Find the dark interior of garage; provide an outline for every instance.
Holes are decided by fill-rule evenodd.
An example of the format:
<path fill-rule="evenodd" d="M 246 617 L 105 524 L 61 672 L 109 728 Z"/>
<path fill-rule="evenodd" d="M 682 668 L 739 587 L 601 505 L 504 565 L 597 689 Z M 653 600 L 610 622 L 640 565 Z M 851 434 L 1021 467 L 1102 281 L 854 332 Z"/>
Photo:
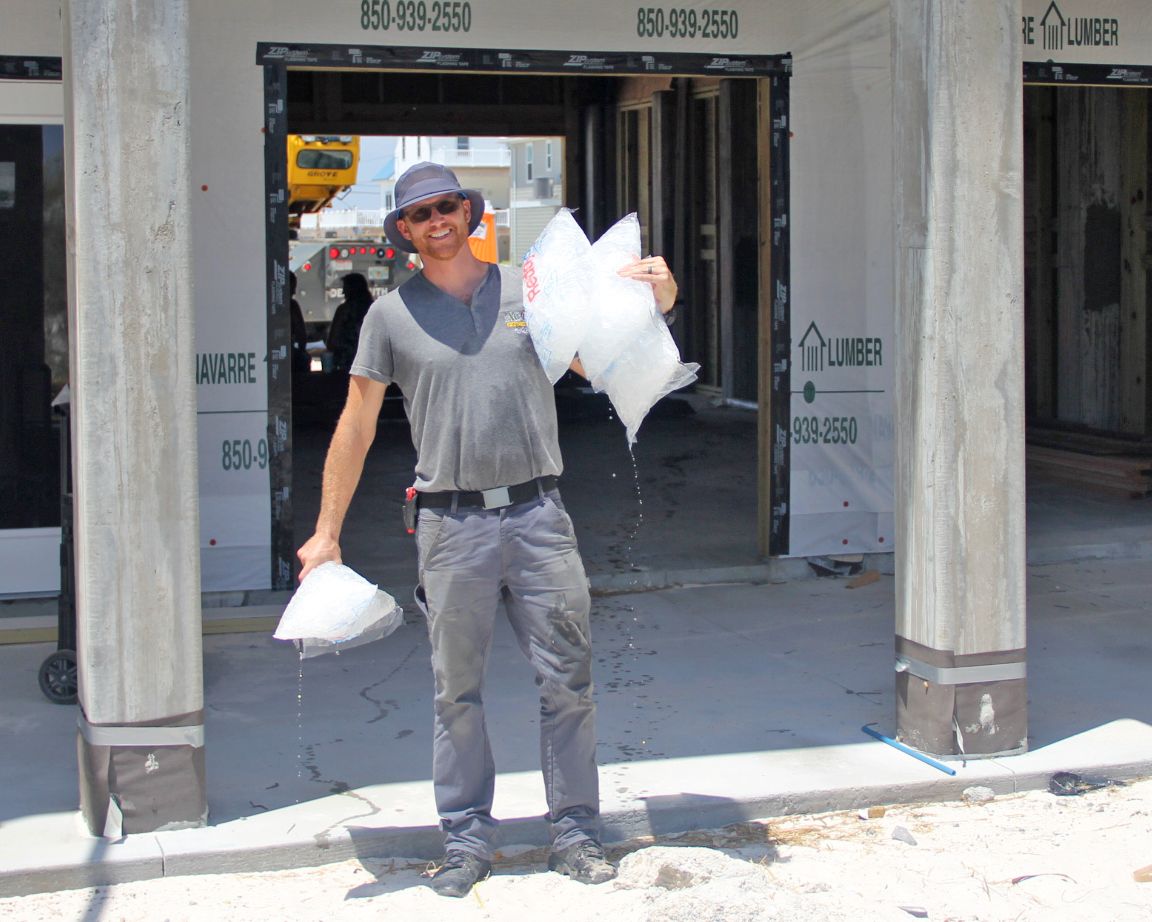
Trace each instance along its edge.
<path fill-rule="evenodd" d="M 291 70 L 287 84 L 289 133 L 415 136 L 556 136 L 564 139 L 563 199 L 592 240 L 629 211 L 639 214 L 646 249 L 665 255 L 678 277 L 684 309 L 672 330 L 684 360 L 701 364 L 698 383 L 661 401 L 646 420 L 633 454 L 607 400 L 570 374 L 557 385 L 566 491 L 592 573 L 627 578 L 655 570 L 754 566 L 761 562 L 758 443 L 760 275 L 757 266 L 761 204 L 757 189 L 757 81 L 747 79 L 403 74 Z M 383 540 L 392 549 L 388 559 L 408 560 L 411 542 L 390 513 L 411 481 L 414 455 L 398 400 L 387 404 L 370 464 L 375 466 L 360 490 L 373 498 L 353 505 L 347 540 L 375 550 Z M 319 405 L 296 400 L 293 474 L 296 534 L 305 534 L 315 520 L 323 451 L 340 405 L 338 393 Z"/>
<path fill-rule="evenodd" d="M 1147 197 L 1152 170 L 1152 146 L 1150 142 L 1152 93 L 1145 89 L 1068 86 L 1030 86 L 1025 88 L 1025 165 L 1026 384 L 1029 475 L 1139 499 L 1152 494 L 1152 329 L 1149 319 L 1149 293 L 1152 289 L 1152 204 Z"/>

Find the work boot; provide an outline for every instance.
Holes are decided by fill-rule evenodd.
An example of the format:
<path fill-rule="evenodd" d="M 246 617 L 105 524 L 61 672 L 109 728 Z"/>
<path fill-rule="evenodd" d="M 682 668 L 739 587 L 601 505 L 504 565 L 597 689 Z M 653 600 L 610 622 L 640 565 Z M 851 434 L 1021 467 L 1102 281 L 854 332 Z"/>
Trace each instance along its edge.
<path fill-rule="evenodd" d="M 547 861 L 549 869 L 569 876 L 572 880 L 586 884 L 598 884 L 606 882 L 617 876 L 617 870 L 607 859 L 601 845 L 590 839 L 584 839 L 566 847 L 552 850 Z"/>
<path fill-rule="evenodd" d="M 443 863 L 432 876 L 429 885 L 438 895 L 457 898 L 464 897 L 476 883 L 488 877 L 491 871 L 491 863 L 467 852 L 455 850 L 447 852 Z"/>

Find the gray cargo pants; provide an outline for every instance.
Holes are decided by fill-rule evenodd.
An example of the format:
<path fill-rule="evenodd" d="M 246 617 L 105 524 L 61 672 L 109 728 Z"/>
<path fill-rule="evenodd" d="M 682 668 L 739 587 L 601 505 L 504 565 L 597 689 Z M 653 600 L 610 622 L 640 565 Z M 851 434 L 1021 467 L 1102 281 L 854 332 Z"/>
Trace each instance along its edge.
<path fill-rule="evenodd" d="M 599 839 L 599 800 L 589 634 L 590 595 L 571 522 L 555 489 L 536 500 L 501 509 L 420 509 L 417 530 L 419 574 L 426 598 L 435 682 L 433 776 L 436 803 L 448 849 L 463 850 L 484 858 L 492 858 L 491 838 L 497 824 L 492 815 L 495 769 L 484 717 L 482 682 L 501 597 L 521 649 L 535 668 L 540 695 L 540 755 L 554 847 L 563 847 L 585 838 Z"/>

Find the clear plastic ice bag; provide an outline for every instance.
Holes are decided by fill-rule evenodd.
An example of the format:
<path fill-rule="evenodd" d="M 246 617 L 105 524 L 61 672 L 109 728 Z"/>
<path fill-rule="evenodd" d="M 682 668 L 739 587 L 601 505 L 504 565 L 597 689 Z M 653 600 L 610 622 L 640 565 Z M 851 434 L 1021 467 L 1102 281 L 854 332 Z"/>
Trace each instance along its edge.
<path fill-rule="evenodd" d="M 273 636 L 278 639 L 296 641 L 304 658 L 358 646 L 381 638 L 391 633 L 402 623 L 403 613 L 394 598 L 345 565 L 329 561 L 315 568 L 302 582 L 287 606 Z"/>
<path fill-rule="evenodd" d="M 698 364 L 682 364 L 677 347 L 657 307 L 650 284 L 618 276 L 618 270 L 641 257 L 640 224 L 634 212 L 617 222 L 590 246 L 569 211 L 563 210 L 554 217 L 530 251 L 531 268 L 525 263 L 525 292 L 526 318 L 536 351 L 551 381 L 557 381 L 577 353 L 594 390 L 606 393 L 626 429 L 629 444 L 633 443 L 643 419 L 659 399 L 695 380 Z"/>
<path fill-rule="evenodd" d="M 529 251 L 523 265 L 523 291 L 526 320 L 535 350 L 549 380 L 554 383 L 568 370 L 584 335 L 587 322 L 586 304 L 588 295 L 588 259 L 592 246 L 568 209 L 560 209 L 549 222 Z"/>
<path fill-rule="evenodd" d="M 592 384 L 626 351 L 639 352 L 636 358 L 642 358 L 649 350 L 659 348 L 658 338 L 652 339 L 653 330 L 667 327 L 656 306 L 652 286 L 644 282 L 621 277 L 617 270 L 641 258 L 640 225 L 634 212 L 619 220 L 592 245 L 590 255 L 591 271 L 588 275 L 589 316 L 585 333 L 579 345 L 579 358 Z M 669 335 L 668 342 L 675 348 Z"/>
<path fill-rule="evenodd" d="M 607 394 L 619 418 L 626 428 L 626 436 L 629 444 L 634 444 L 641 424 L 654 404 L 668 394 L 692 383 L 696 378 L 700 366 L 696 363 L 681 363 L 678 350 L 662 319 L 657 319 L 658 327 L 651 325 L 638 336 L 627 349 L 620 352 L 612 363 L 600 374 L 591 378 L 591 384 L 596 391 Z"/>

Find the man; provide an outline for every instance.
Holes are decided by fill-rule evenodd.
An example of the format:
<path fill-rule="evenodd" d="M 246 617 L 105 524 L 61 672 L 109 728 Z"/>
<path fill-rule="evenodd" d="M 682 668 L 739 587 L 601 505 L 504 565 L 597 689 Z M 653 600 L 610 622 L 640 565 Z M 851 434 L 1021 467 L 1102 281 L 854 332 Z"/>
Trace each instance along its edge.
<path fill-rule="evenodd" d="M 548 866 L 583 883 L 601 883 L 617 875 L 599 843 L 599 802 L 589 636 L 590 593 L 572 527 L 555 484 L 562 469 L 553 392 L 524 326 L 521 271 L 478 261 L 466 241 L 483 216 L 483 198 L 479 191 L 461 188 L 454 173 L 442 166 L 423 162 L 404 172 L 395 187 L 397 205 L 384 224 L 394 246 L 421 255 L 424 270 L 372 305 L 363 325 L 346 404 L 333 437 L 323 473 L 323 498 L 315 533 L 299 551 L 302 579 L 321 562 L 341 559 L 339 537 L 344 517 L 360 477 L 387 385 L 395 381 L 402 391 L 415 447 L 419 594 L 427 615 L 435 680 L 433 782 L 446 845 L 446 858 L 429 883 L 441 895 L 462 897 L 491 871 L 495 769 L 485 726 L 481 686 L 497 610 L 501 599 L 521 648 L 535 668 L 540 695 L 541 760 L 553 840 Z M 651 283 L 661 312 L 668 313 L 676 298 L 676 284 L 662 257 L 648 257 L 620 270 L 622 275 Z"/>
<path fill-rule="evenodd" d="M 335 370 L 347 372 L 353 362 L 357 349 L 362 323 L 373 301 L 372 293 L 366 277 L 357 271 L 343 275 L 342 284 L 343 302 L 336 308 L 326 336 L 326 345 L 333 356 L 333 366 Z"/>
<path fill-rule="evenodd" d="M 310 358 L 307 351 L 307 328 L 301 307 L 295 296 L 298 286 L 298 281 L 295 271 L 289 273 L 290 283 L 290 317 L 292 348 L 292 364 L 293 384 L 297 389 L 310 372 Z"/>

